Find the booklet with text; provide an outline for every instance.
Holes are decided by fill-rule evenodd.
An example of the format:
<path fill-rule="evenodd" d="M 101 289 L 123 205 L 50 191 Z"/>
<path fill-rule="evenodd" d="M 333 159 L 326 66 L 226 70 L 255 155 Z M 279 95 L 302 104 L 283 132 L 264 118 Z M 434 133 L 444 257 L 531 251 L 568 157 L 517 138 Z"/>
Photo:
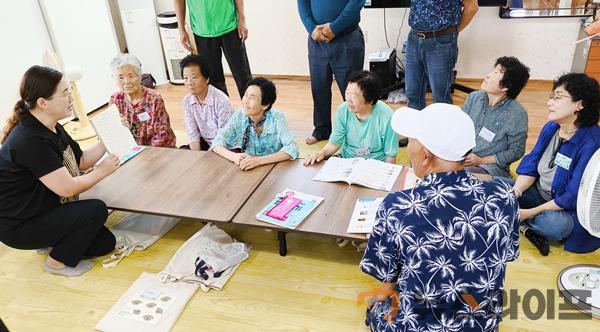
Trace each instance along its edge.
<path fill-rule="evenodd" d="M 380 205 L 384 198 L 382 197 L 379 198 L 369 197 L 358 198 L 346 233 L 371 233 L 372 229 L 374 225 L 377 212 Z"/>
<path fill-rule="evenodd" d="M 347 229 L 347 233 L 371 233 L 373 227 L 375 223 L 376 215 L 379 208 L 385 197 L 360 197 L 357 201 Z M 416 176 L 411 168 L 407 167 L 403 167 L 400 176 L 403 190 L 414 188 L 418 183 L 419 180 Z"/>
<path fill-rule="evenodd" d="M 129 129 L 123 126 L 119 112 L 115 105 L 111 105 L 108 109 L 91 118 L 90 121 L 99 138 L 104 145 L 108 153 L 114 154 L 118 156 L 122 164 L 123 164 L 145 149 L 145 147 L 137 145 Z"/>
<path fill-rule="evenodd" d="M 350 184 L 356 184 L 378 190 L 391 191 L 393 186 L 403 169 L 403 166 L 389 163 L 373 159 L 355 158 L 344 158 L 332 157 L 327 160 L 325 164 L 313 179 L 317 181 L 332 182 L 341 181 Z"/>
<path fill-rule="evenodd" d="M 294 229 L 323 201 L 322 197 L 307 194 L 289 189 L 287 189 L 277 195 L 273 201 L 272 201 L 256 215 L 256 219 L 279 226 Z"/>

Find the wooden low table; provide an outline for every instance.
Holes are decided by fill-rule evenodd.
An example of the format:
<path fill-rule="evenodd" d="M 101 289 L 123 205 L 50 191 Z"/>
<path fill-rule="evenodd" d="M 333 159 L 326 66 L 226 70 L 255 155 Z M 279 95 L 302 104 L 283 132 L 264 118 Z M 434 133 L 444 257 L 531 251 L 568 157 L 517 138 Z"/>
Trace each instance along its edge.
<path fill-rule="evenodd" d="M 212 152 L 207 152 L 149 147 L 122 166 L 114 173 L 83 194 L 82 199 L 100 198 L 111 209 L 156 215 L 186 218 L 204 221 L 229 222 L 275 165 L 261 166 L 249 171 L 242 171 L 233 163 Z"/>
<path fill-rule="evenodd" d="M 280 255 L 285 256 L 287 252 L 285 233 L 290 232 L 295 232 L 315 234 L 347 239 L 364 241 L 366 238 L 365 234 L 354 234 L 346 232 L 353 211 L 358 197 L 386 197 L 388 192 L 368 188 L 356 185 L 349 185 L 343 182 L 323 182 L 311 180 L 324 164 L 324 162 L 308 167 L 303 166 L 304 160 L 279 162 L 267 176 L 233 219 L 233 223 L 266 228 L 277 230 L 280 247 Z M 256 219 L 256 214 L 275 198 L 275 196 L 287 188 L 325 198 L 322 203 L 295 229 L 284 228 L 265 222 Z M 393 187 L 393 191 L 401 190 L 402 173 Z"/>

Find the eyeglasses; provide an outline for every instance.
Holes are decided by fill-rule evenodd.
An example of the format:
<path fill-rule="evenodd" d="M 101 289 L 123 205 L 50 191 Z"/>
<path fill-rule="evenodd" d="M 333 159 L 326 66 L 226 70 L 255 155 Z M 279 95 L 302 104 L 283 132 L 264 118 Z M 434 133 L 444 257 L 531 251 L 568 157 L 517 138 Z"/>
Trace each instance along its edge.
<path fill-rule="evenodd" d="M 568 95 L 559 93 L 557 92 L 552 92 L 551 94 L 550 92 L 549 99 L 555 101 L 556 101 L 560 100 L 564 98 L 572 99 L 572 97 Z"/>
<path fill-rule="evenodd" d="M 199 81 L 203 79 L 203 77 L 199 76 L 191 76 L 187 77 L 184 77 L 184 80 L 188 80 L 192 82 L 194 82 Z"/>
<path fill-rule="evenodd" d="M 69 89 L 65 90 L 62 92 L 57 92 L 53 95 L 50 97 L 45 99 L 49 100 L 53 99 L 55 97 L 60 97 L 73 99 L 72 91 L 69 87 Z"/>

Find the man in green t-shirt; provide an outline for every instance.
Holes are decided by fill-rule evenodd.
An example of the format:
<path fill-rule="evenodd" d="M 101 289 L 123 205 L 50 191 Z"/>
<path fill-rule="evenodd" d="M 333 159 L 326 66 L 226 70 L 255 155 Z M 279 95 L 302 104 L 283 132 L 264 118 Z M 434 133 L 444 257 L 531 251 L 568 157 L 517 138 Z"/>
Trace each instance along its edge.
<path fill-rule="evenodd" d="M 198 53 L 206 58 L 212 70 L 210 84 L 227 94 L 227 90 L 222 65 L 222 52 L 224 54 L 237 86 L 240 98 L 243 96 L 246 84 L 252 77 L 244 43 L 248 35 L 245 18 L 243 0 L 174 0 L 175 7 L 181 38 L 181 42 L 186 49 L 193 51 L 191 46 L 185 25 L 186 9 L 186 3 L 189 10 L 189 17 Z"/>

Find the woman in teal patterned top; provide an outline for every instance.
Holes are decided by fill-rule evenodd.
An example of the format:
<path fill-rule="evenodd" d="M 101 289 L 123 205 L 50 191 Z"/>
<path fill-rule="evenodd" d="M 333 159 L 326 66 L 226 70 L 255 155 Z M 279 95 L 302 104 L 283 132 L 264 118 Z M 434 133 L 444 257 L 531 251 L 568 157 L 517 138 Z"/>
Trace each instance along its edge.
<path fill-rule="evenodd" d="M 295 160 L 298 156 L 298 150 L 295 140 L 290 131 L 283 113 L 272 108 L 276 98 L 276 88 L 272 81 L 259 77 L 249 81 L 244 95 L 242 99 L 242 109 L 233 114 L 225 127 L 220 130 L 213 142 L 211 149 L 216 153 L 240 166 L 241 170 L 249 170 L 258 166 L 286 160 Z"/>

